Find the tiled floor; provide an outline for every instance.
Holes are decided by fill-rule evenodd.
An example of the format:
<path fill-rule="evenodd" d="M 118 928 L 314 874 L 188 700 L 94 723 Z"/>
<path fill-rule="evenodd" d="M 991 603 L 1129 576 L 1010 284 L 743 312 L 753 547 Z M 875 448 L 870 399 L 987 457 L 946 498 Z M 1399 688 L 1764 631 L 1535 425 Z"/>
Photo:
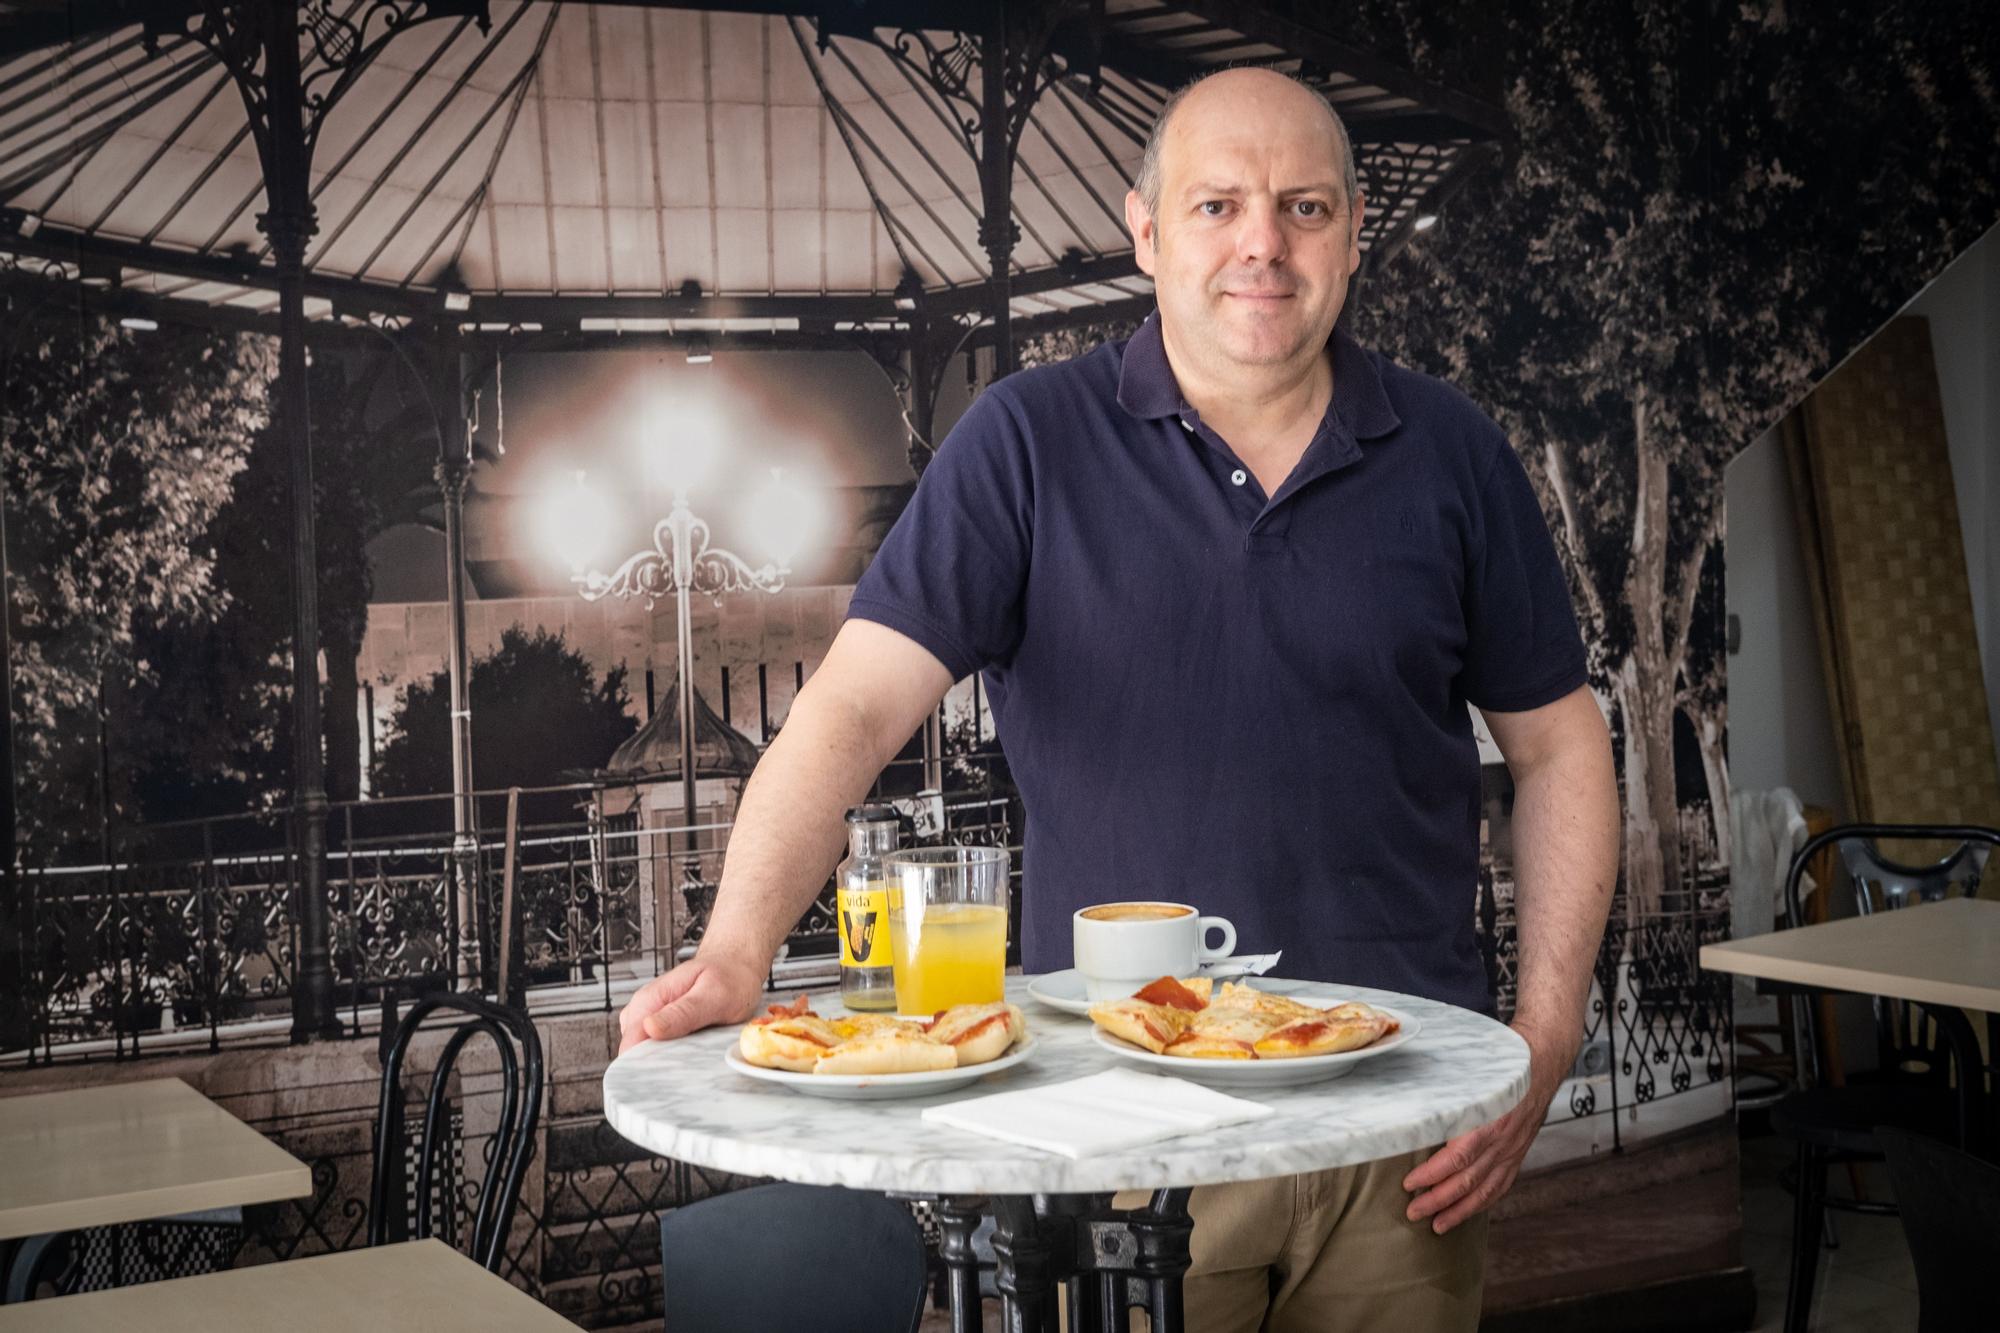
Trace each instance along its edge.
<path fill-rule="evenodd" d="M 1918 1300 L 1915 1275 L 1898 1219 L 1835 1212 L 1838 1248 L 1822 1250 L 1811 1309 L 1815 1333 L 1913 1333 L 1917 1326 Z M 1774 1333 L 1782 1328 L 1792 1225 L 1792 1197 L 1777 1184 L 1777 1170 L 1791 1161 L 1789 1145 L 1779 1139 L 1760 1137 L 1743 1143 L 1743 1201 L 1744 1259 L 1756 1277 L 1759 1305 L 1755 1333 Z M 1864 1177 L 1873 1197 L 1887 1197 L 1886 1178 L 1878 1167 Z M 1844 1172 L 1836 1167 L 1832 1186 L 1842 1192 L 1847 1188 Z"/>

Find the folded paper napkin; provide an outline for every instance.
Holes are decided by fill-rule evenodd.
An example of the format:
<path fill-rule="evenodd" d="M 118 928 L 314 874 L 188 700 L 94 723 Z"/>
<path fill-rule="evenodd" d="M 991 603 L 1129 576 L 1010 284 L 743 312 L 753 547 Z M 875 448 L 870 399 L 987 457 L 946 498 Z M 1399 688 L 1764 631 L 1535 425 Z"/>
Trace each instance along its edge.
<path fill-rule="evenodd" d="M 1198 974 L 1219 980 L 1245 976 L 1266 974 L 1277 965 L 1282 956 L 1282 951 L 1253 955 L 1236 955 L 1203 964 L 1199 967 Z"/>
<path fill-rule="evenodd" d="M 1270 1106 L 1233 1097 L 1184 1080 L 1116 1067 L 1082 1078 L 928 1107 L 922 1111 L 923 1119 L 1078 1159 L 1117 1151 L 1272 1114 Z"/>

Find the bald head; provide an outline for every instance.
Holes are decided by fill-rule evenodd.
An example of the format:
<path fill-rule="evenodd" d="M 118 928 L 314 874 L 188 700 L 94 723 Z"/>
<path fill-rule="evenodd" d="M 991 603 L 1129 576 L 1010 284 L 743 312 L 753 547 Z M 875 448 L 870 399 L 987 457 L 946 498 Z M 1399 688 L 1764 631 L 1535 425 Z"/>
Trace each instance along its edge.
<path fill-rule="evenodd" d="M 1191 116 L 1228 115 L 1231 101 L 1242 97 L 1275 98 L 1294 101 L 1301 114 L 1323 116 L 1330 132 L 1329 149 L 1337 159 L 1345 203 L 1351 205 L 1358 192 L 1358 180 L 1349 136 L 1335 109 L 1318 89 L 1289 75 L 1266 69 L 1245 67 L 1217 71 L 1183 86 L 1166 99 L 1148 137 L 1134 188 L 1150 214 L 1157 219 L 1164 178 L 1164 160 L 1169 144 L 1171 127 L 1178 114 Z"/>

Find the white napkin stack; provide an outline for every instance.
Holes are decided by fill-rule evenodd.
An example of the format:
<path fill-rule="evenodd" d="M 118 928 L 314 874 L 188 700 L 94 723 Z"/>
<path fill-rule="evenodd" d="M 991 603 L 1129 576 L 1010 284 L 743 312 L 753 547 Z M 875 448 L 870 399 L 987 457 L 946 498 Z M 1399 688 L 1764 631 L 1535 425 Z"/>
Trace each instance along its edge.
<path fill-rule="evenodd" d="M 1272 1114 L 1271 1106 L 1236 1098 L 1181 1079 L 1116 1068 L 1072 1080 L 924 1108 L 923 1119 L 1078 1159 L 1117 1151 Z"/>
<path fill-rule="evenodd" d="M 1282 951 L 1265 954 L 1253 955 L 1235 955 L 1203 964 L 1197 969 L 1198 974 L 1218 980 L 1255 975 L 1264 975 L 1276 966 L 1282 956 Z"/>

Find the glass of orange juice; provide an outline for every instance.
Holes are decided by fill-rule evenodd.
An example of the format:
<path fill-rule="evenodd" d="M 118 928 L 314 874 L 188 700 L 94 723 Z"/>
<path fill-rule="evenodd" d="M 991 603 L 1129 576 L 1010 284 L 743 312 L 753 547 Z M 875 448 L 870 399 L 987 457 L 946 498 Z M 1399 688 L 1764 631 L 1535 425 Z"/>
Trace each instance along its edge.
<path fill-rule="evenodd" d="M 1008 912 L 1009 853 L 1006 849 L 971 845 L 906 849 L 889 854 L 885 863 L 889 897 L 889 929 L 897 1008 L 903 1016 L 927 1018 L 953 1005 L 997 1002 L 1003 998 Z"/>

